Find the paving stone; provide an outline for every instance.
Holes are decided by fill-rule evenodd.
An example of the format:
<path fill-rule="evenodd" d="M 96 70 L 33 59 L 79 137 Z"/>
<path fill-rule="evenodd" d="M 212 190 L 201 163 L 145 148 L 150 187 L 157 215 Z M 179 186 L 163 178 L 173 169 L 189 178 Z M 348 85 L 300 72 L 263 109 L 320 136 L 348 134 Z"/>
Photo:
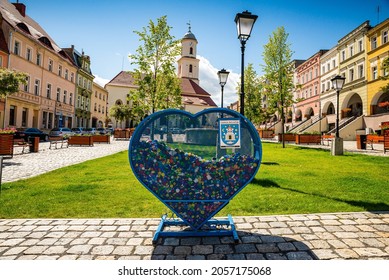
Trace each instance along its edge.
<path fill-rule="evenodd" d="M 217 254 L 230 254 L 234 253 L 234 250 L 232 245 L 222 244 L 224 245 L 215 245 L 214 249 L 214 253 Z"/>
<path fill-rule="evenodd" d="M 270 228 L 270 225 L 268 223 L 264 222 L 255 222 L 257 223 L 253 223 L 253 227 L 256 228 L 266 229 Z"/>
<path fill-rule="evenodd" d="M 358 235 L 354 232 L 335 232 L 333 233 L 337 238 L 344 239 L 358 238 Z"/>
<path fill-rule="evenodd" d="M 71 247 L 67 250 L 68 255 L 69 254 L 77 254 L 75 255 L 84 254 L 88 254 L 90 251 L 92 247 L 92 245 L 75 245 Z"/>
<path fill-rule="evenodd" d="M 108 238 L 106 242 L 109 245 L 126 245 L 126 244 L 128 241 L 128 239 L 124 238 Z"/>
<path fill-rule="evenodd" d="M 339 221 L 341 224 L 348 225 L 355 225 L 358 223 L 354 221 L 355 220 L 347 219 L 339 219 Z"/>
<path fill-rule="evenodd" d="M 333 247 L 337 249 L 342 248 L 348 248 L 348 247 L 345 243 L 341 241 L 336 239 L 337 240 L 327 240 L 328 243 Z"/>
<path fill-rule="evenodd" d="M 243 236 L 241 237 L 242 243 L 262 243 L 262 241 L 260 237 L 261 236 L 255 235 L 249 235 L 247 236 Z"/>
<path fill-rule="evenodd" d="M 355 226 L 353 225 L 343 225 L 339 227 L 344 231 L 349 232 L 356 232 L 360 230 Z"/>
<path fill-rule="evenodd" d="M 265 255 L 267 260 L 285 260 L 287 259 L 286 255 L 285 255 L 281 253 L 266 253 L 266 255 Z"/>
<path fill-rule="evenodd" d="M 280 251 L 278 247 L 277 247 L 275 243 L 265 243 L 263 244 L 256 244 L 256 246 L 258 250 L 259 253 L 271 253 L 278 252 Z"/>
<path fill-rule="evenodd" d="M 20 238 L 11 238 L 13 239 L 8 239 L 4 241 L 1 244 L 0 242 L 0 246 L 15 246 L 24 241 L 24 239 Z"/>
<path fill-rule="evenodd" d="M 356 239 L 350 239 L 346 238 L 341 240 L 350 247 L 363 247 L 365 246 L 360 240 Z"/>
<path fill-rule="evenodd" d="M 387 256 L 387 254 L 382 250 L 378 248 L 356 248 L 352 249 L 360 256 L 365 257 L 380 257 Z"/>
<path fill-rule="evenodd" d="M 219 237 L 215 237 L 209 236 L 211 237 L 203 237 L 202 240 L 202 244 L 207 245 L 214 245 L 221 244 L 220 239 Z"/>
<path fill-rule="evenodd" d="M 241 224 L 236 224 L 236 226 L 237 230 L 241 230 L 252 229 L 253 227 L 253 225 L 249 223 L 243 223 Z"/>
<path fill-rule="evenodd" d="M 192 247 L 190 246 L 177 246 L 175 247 L 174 248 L 174 255 L 190 255 L 192 251 Z"/>
<path fill-rule="evenodd" d="M 263 243 L 270 243 L 285 242 L 285 239 L 279 236 L 263 235 L 265 236 L 260 236 L 260 240 L 261 239 Z"/>
<path fill-rule="evenodd" d="M 199 254 L 205 255 L 214 253 L 213 252 L 213 246 L 211 245 L 194 245 L 192 249 L 192 254 L 197 255 L 201 255 Z"/>
<path fill-rule="evenodd" d="M 312 246 L 310 242 L 309 241 L 305 241 L 303 242 L 293 242 L 293 244 L 299 252 L 300 251 L 305 251 L 310 250 L 310 249 Z"/>
<path fill-rule="evenodd" d="M 142 244 L 142 243 L 144 239 L 142 238 L 130 238 L 127 243 L 126 245 L 138 245 Z"/>
<path fill-rule="evenodd" d="M 311 229 L 309 227 L 305 227 L 306 226 L 302 227 L 291 227 L 291 229 L 294 233 L 298 234 L 305 233 L 312 233 Z"/>
<path fill-rule="evenodd" d="M 173 252 L 174 247 L 172 246 L 159 245 L 155 247 L 153 251 L 153 254 L 157 255 L 162 254 L 166 255 L 168 254 L 172 254 Z"/>
<path fill-rule="evenodd" d="M 313 249 L 312 252 L 318 259 L 322 260 L 333 259 L 339 257 L 333 250 L 327 249 Z"/>
<path fill-rule="evenodd" d="M 344 259 L 358 259 L 359 256 L 354 250 L 350 249 L 337 249 L 336 252 L 340 256 Z"/>
<path fill-rule="evenodd" d="M 71 241 L 70 245 L 82 245 L 86 244 L 91 240 L 88 238 L 75 238 L 77 239 L 73 239 L 73 241 Z"/>
<path fill-rule="evenodd" d="M 244 260 L 246 259 L 244 254 L 228 254 L 227 256 L 226 254 L 226 259 L 229 260 Z"/>
<path fill-rule="evenodd" d="M 292 234 L 293 234 L 292 230 L 288 228 L 273 228 L 272 230 L 272 228 L 268 230 L 274 235 Z"/>
<path fill-rule="evenodd" d="M 368 245 L 368 247 L 376 247 L 380 248 L 381 247 L 385 247 L 385 244 L 379 241 L 375 238 L 362 238 L 364 239 L 360 239 L 360 241 Z"/>
<path fill-rule="evenodd" d="M 103 245 L 101 246 L 96 246 L 92 248 L 91 254 L 94 255 L 108 255 L 112 253 L 115 247 L 112 245 Z"/>
<path fill-rule="evenodd" d="M 34 260 L 39 256 L 35 255 L 22 255 L 18 257 L 17 256 L 17 260 Z"/>
<path fill-rule="evenodd" d="M 50 247 L 45 251 L 44 252 L 45 255 L 61 255 L 66 252 L 67 248 L 64 246 L 52 246 Z"/>
<path fill-rule="evenodd" d="M 58 241 L 58 239 L 52 238 L 45 238 L 41 240 L 36 244 L 39 245 L 52 245 Z"/>
<path fill-rule="evenodd" d="M 323 240 L 311 240 L 310 242 L 313 248 L 316 249 L 328 249 L 330 248 L 330 244 L 327 241 Z"/>
<path fill-rule="evenodd" d="M 189 237 L 187 238 L 182 238 L 181 240 L 181 244 L 179 245 L 199 245 L 201 241 L 201 238 L 197 237 Z"/>
<path fill-rule="evenodd" d="M 240 253 L 257 253 L 258 251 L 255 245 L 256 244 L 238 244 L 236 245 L 235 246 L 235 252 L 239 254 Z"/>
<path fill-rule="evenodd" d="M 320 222 L 315 220 L 314 221 L 308 220 L 310 221 L 304 221 L 304 223 L 305 225 L 310 227 L 315 226 L 321 226 Z"/>
<path fill-rule="evenodd" d="M 309 253 L 305 252 L 289 252 L 287 253 L 286 254 L 286 258 L 289 260 L 311 260 L 313 259 L 311 255 Z"/>
<path fill-rule="evenodd" d="M 227 257 L 223 254 L 209 254 L 211 255 L 207 255 L 206 258 L 208 260 L 225 260 L 226 258 Z"/>
<path fill-rule="evenodd" d="M 24 251 L 24 254 L 31 254 L 38 255 L 42 254 L 46 249 L 47 251 L 48 246 L 39 246 L 35 245 L 31 247 L 30 247 Z"/>
<path fill-rule="evenodd" d="M 7 250 L 3 253 L 1 254 L 5 256 L 10 255 L 18 255 L 27 249 L 29 248 L 27 247 L 14 247 Z"/>
<path fill-rule="evenodd" d="M 149 255 L 153 252 L 154 248 L 153 246 L 136 246 L 135 249 L 134 254 L 137 255 Z"/>
<path fill-rule="evenodd" d="M 288 251 L 296 251 L 296 247 L 290 242 L 285 242 L 281 243 L 277 243 L 278 248 L 283 252 Z"/>
<path fill-rule="evenodd" d="M 132 251 L 134 250 L 134 246 L 116 246 L 113 252 L 112 253 L 112 254 L 117 255 L 123 256 L 130 255 L 131 255 Z"/>

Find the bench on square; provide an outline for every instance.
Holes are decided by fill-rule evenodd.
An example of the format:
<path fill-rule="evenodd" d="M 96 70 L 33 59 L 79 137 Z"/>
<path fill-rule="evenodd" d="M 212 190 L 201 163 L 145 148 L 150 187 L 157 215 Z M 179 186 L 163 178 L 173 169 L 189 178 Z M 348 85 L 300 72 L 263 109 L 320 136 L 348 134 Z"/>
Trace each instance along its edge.
<path fill-rule="evenodd" d="M 50 144 L 49 149 L 52 149 L 53 146 L 56 150 L 58 147 L 59 144 L 61 146 L 58 148 L 68 147 L 68 139 L 63 137 L 64 136 L 53 136 L 49 137 L 49 142 Z"/>
<path fill-rule="evenodd" d="M 30 145 L 29 143 L 22 138 L 14 138 L 13 142 L 13 146 L 16 147 L 22 147 L 22 153 L 24 153 L 26 147 L 27 149 Z"/>

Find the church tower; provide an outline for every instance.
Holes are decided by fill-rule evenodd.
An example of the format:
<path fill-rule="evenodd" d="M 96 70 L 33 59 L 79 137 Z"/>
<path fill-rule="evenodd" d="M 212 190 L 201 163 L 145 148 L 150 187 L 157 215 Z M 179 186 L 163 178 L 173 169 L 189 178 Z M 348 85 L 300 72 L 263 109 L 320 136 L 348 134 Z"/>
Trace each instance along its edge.
<path fill-rule="evenodd" d="M 178 62 L 178 78 L 186 78 L 191 80 L 199 84 L 199 59 L 196 58 L 197 52 L 197 46 L 198 42 L 195 36 L 191 31 L 191 27 L 189 23 L 189 30 L 184 36 L 181 41 L 182 48 L 181 52 L 181 56 Z"/>

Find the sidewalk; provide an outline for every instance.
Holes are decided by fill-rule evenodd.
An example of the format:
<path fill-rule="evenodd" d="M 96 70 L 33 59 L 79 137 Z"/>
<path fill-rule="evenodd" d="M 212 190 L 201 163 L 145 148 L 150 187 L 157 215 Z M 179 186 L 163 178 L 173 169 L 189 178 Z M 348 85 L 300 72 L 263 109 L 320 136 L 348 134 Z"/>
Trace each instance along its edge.
<path fill-rule="evenodd" d="M 228 260 L 276 260 L 381 259 L 389 260 L 389 212 L 375 213 L 365 212 L 361 213 L 346 213 L 244 217 L 233 217 L 241 241 L 235 245 L 233 237 L 170 237 L 160 238 L 157 245 L 152 245 L 152 239 L 160 219 L 78 219 L 74 220 L 64 219 L 0 220 L 0 260 L 45 260 L 49 259 L 62 260 L 121 260 L 170 259 L 203 260 L 207 259 Z"/>

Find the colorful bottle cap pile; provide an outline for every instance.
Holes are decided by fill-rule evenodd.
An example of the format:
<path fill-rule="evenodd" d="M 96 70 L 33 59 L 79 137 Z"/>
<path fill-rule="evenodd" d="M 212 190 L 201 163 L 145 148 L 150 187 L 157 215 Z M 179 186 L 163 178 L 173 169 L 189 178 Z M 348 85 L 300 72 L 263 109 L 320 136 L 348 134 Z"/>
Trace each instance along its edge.
<path fill-rule="evenodd" d="M 234 154 L 230 156 L 226 155 L 217 160 L 205 160 L 196 155 L 182 151 L 178 149 L 172 149 L 163 142 L 155 141 L 141 141 L 137 147 L 133 150 L 132 159 L 136 174 L 154 193 L 164 200 L 224 200 L 228 199 L 236 193 L 253 175 L 257 169 L 258 161 L 252 157 L 246 155 Z"/>

